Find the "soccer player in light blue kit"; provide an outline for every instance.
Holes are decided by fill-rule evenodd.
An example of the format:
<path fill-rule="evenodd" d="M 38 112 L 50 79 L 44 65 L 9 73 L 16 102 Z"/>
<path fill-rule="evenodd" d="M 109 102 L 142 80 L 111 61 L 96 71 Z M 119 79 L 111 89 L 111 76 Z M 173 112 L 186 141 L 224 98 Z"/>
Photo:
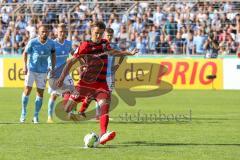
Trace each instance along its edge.
<path fill-rule="evenodd" d="M 69 56 L 69 54 L 73 54 L 72 43 L 71 41 L 66 40 L 66 26 L 64 23 L 60 23 L 58 26 L 57 31 L 57 39 L 54 40 L 55 44 L 56 56 L 56 69 L 58 68 L 62 68 L 63 70 L 63 67 L 66 63 L 67 59 Z M 60 94 L 55 90 L 50 87 L 49 88 L 49 92 L 51 95 L 48 102 L 48 118 L 47 123 L 53 123 L 53 115 L 54 105 L 57 98 Z M 68 85 L 70 85 L 74 87 L 74 84 L 72 79 L 69 75 L 65 77 L 64 83 Z M 59 71 L 55 73 L 54 77 L 58 79 L 61 74 L 61 69 L 59 74 Z M 51 62 L 50 65 L 51 67 Z"/>
<path fill-rule="evenodd" d="M 22 95 L 22 110 L 20 120 L 21 123 L 24 123 L 26 119 L 28 100 L 29 102 L 29 96 L 31 92 L 33 83 L 35 82 L 37 87 L 37 93 L 35 101 L 35 111 L 33 119 L 33 123 L 39 123 L 39 119 L 38 116 L 42 105 L 43 97 L 44 90 L 46 85 L 46 81 L 48 69 L 48 58 L 51 57 L 52 69 L 55 67 L 55 61 L 56 57 L 55 52 L 55 46 L 54 41 L 48 38 L 48 29 L 45 25 L 41 25 L 38 30 L 38 37 L 35 38 L 30 40 L 27 45 L 23 53 L 24 63 L 24 69 L 23 69 L 25 76 L 25 86 L 24 91 Z"/>

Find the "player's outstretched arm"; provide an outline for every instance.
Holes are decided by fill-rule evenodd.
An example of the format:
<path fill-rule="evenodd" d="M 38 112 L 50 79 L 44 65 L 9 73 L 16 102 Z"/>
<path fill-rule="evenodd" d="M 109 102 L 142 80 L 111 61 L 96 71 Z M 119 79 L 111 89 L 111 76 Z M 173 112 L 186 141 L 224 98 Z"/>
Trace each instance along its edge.
<path fill-rule="evenodd" d="M 127 51 L 123 51 L 115 50 L 113 49 L 109 51 L 109 54 L 112 55 L 117 55 L 121 56 L 126 55 L 130 55 L 128 56 L 135 55 L 137 53 L 137 49 L 136 48 L 131 51 L 132 52 Z"/>
<path fill-rule="evenodd" d="M 118 63 L 119 65 L 122 64 L 123 60 L 124 60 L 124 56 L 121 56 Z"/>
<path fill-rule="evenodd" d="M 67 61 L 67 62 L 59 78 L 56 83 L 57 85 L 57 87 L 61 87 L 63 84 L 64 78 L 68 75 L 71 68 L 78 60 L 78 58 L 72 57 L 68 60 Z"/>

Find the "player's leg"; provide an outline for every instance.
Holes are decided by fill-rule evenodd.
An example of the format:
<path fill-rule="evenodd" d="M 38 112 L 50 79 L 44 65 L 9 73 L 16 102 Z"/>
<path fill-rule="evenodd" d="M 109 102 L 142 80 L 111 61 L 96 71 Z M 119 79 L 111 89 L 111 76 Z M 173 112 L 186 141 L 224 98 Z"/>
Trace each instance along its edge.
<path fill-rule="evenodd" d="M 74 117 L 73 110 L 75 110 L 77 107 L 78 103 L 82 101 L 83 99 L 83 98 L 80 94 L 80 87 L 77 87 L 76 85 L 75 90 L 75 91 L 71 93 L 68 93 L 64 94 L 63 110 L 68 113 L 68 118 L 72 120 L 76 120 L 75 115 Z"/>
<path fill-rule="evenodd" d="M 78 90 L 77 86 L 75 89 L 73 79 L 68 75 L 67 75 L 64 80 L 64 82 L 63 82 L 66 87 L 65 87 L 66 89 L 63 94 L 63 100 L 64 110 L 65 112 L 69 112 L 73 110 L 72 109 L 76 107 L 77 103 L 78 103 L 77 100 L 79 97 Z M 75 101 L 76 98 L 76 103 Z"/>
<path fill-rule="evenodd" d="M 88 103 L 88 97 L 86 97 L 82 100 L 82 104 L 78 111 L 78 114 L 84 117 L 86 117 L 85 111 L 86 111 L 90 103 Z"/>
<path fill-rule="evenodd" d="M 85 113 L 84 115 L 85 112 L 89 106 L 92 100 L 94 100 L 94 98 L 90 96 L 87 96 L 83 99 L 82 104 L 78 112 L 79 112 L 79 114 L 83 115 L 85 118 Z"/>
<path fill-rule="evenodd" d="M 37 93 L 35 101 L 35 110 L 34 114 L 33 123 L 39 123 L 39 113 L 41 109 L 43 100 L 43 96 L 44 90 L 46 86 L 46 82 L 47 74 L 43 73 L 35 73 L 36 83 L 37 89 Z"/>
<path fill-rule="evenodd" d="M 35 110 L 33 119 L 33 123 L 39 123 L 39 113 L 41 109 L 43 101 L 43 97 L 44 89 L 38 88 L 37 89 L 37 93 L 35 101 Z"/>
<path fill-rule="evenodd" d="M 67 92 L 63 93 L 62 97 L 63 95 L 63 105 L 65 106 L 67 103 L 71 95 L 71 92 Z"/>
<path fill-rule="evenodd" d="M 109 104 L 107 100 L 105 99 L 101 99 L 96 102 L 99 104 L 100 108 L 100 127 L 101 131 L 100 135 L 104 135 L 102 134 L 106 133 L 108 125 L 109 119 L 108 110 L 109 112 Z"/>
<path fill-rule="evenodd" d="M 101 130 L 100 137 L 100 144 L 104 144 L 109 141 L 114 139 L 116 135 L 116 132 L 114 131 L 107 131 L 109 120 L 109 116 L 108 112 L 109 114 L 110 100 L 108 99 L 103 99 L 99 101 L 98 100 L 98 105 L 99 103 L 101 113 L 100 114 L 100 126 Z"/>
<path fill-rule="evenodd" d="M 96 107 L 96 119 L 100 120 L 101 114 L 101 108 L 99 102 L 96 102 L 95 109 Z M 106 75 L 108 75 L 107 78 L 107 85 L 109 90 L 110 90 L 109 94 L 111 94 L 111 89 L 112 77 L 111 76 L 112 72 L 111 72 Z M 102 100 L 101 98 L 100 103 Z M 109 116 L 108 119 L 109 121 Z"/>
<path fill-rule="evenodd" d="M 100 109 L 100 130 L 101 128 L 100 137 L 100 144 L 105 144 L 106 142 L 111 140 L 115 138 L 116 132 L 112 131 L 111 132 L 107 132 L 108 125 L 109 121 L 109 111 L 111 99 L 110 92 L 108 91 L 104 91 L 106 92 L 99 93 L 96 98 L 98 105 L 99 103 Z"/>
<path fill-rule="evenodd" d="M 63 100 L 61 104 L 61 107 L 63 112 L 67 112 L 68 113 L 68 117 L 65 118 L 71 119 L 71 117 L 70 117 L 73 112 L 74 108 L 76 108 L 78 103 L 72 100 L 72 98 L 70 98 L 72 94 L 71 92 L 66 92 L 62 94 Z"/>
<path fill-rule="evenodd" d="M 107 80 L 107 84 L 110 96 L 111 96 L 112 93 L 114 89 L 115 83 L 115 71 L 111 71 L 109 75 L 108 73 Z M 95 107 L 99 107 L 98 108 L 99 111 L 98 111 L 100 114 L 100 109 L 99 105 Z M 114 119 L 110 118 L 108 119 L 111 121 Z M 97 114 L 97 108 L 96 110 L 96 116 Z"/>
<path fill-rule="evenodd" d="M 79 102 L 74 101 L 71 97 L 71 95 L 64 107 L 64 111 L 68 113 L 72 111 L 74 107 L 75 109 L 76 107 L 78 103 Z"/>
<path fill-rule="evenodd" d="M 71 95 L 69 99 L 67 102 L 64 107 L 64 111 L 68 113 L 68 119 L 70 120 L 77 121 L 78 120 L 76 116 L 74 110 L 75 112 L 75 108 L 77 108 L 78 102 L 71 98 Z"/>
<path fill-rule="evenodd" d="M 55 102 L 56 100 L 58 95 L 54 92 L 51 92 L 51 95 L 48 102 L 48 118 L 47 123 L 53 123 L 53 113 Z"/>
<path fill-rule="evenodd" d="M 84 92 L 88 95 L 89 96 L 87 96 L 83 99 L 82 104 L 79 110 L 79 114 L 83 115 L 85 118 L 85 115 L 86 117 L 85 112 L 89 106 L 92 100 L 97 100 L 95 99 L 98 94 L 100 94 L 97 92 L 99 91 L 95 89 L 90 87 L 86 87 Z M 95 107 L 96 111 L 96 119 L 99 120 L 100 112 L 100 108 L 97 102 L 96 103 Z"/>
<path fill-rule="evenodd" d="M 24 123 L 26 119 L 27 109 L 28 102 L 29 100 L 29 96 L 31 92 L 32 88 L 33 87 L 26 86 L 24 89 L 24 91 L 22 95 L 22 107 L 20 121 L 22 123 Z"/>
<path fill-rule="evenodd" d="M 51 78 L 53 79 L 49 79 L 49 84 L 51 84 L 51 85 L 48 90 L 48 91 L 51 95 L 48 102 L 48 118 L 47 122 L 49 123 L 53 123 L 53 114 L 55 102 L 58 96 L 62 95 L 64 98 L 65 105 L 71 93 L 74 89 L 74 83 L 72 79 L 69 75 L 67 75 L 64 80 L 63 85 L 65 87 L 60 88 L 56 88 L 55 84 L 54 86 L 54 81 L 57 79 Z"/>
<path fill-rule="evenodd" d="M 28 102 L 29 100 L 29 96 L 31 92 L 33 83 L 34 83 L 34 77 L 33 73 L 29 71 L 27 75 L 25 77 L 25 85 L 24 90 L 22 96 L 22 108 L 20 120 L 21 123 L 24 123 L 26 119 L 27 109 Z"/>

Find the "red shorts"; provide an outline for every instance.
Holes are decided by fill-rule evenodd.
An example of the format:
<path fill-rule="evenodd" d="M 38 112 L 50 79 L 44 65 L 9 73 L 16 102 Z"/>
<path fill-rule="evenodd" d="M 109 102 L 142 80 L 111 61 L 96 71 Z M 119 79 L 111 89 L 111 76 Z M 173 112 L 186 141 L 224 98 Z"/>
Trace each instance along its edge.
<path fill-rule="evenodd" d="M 80 80 L 76 86 L 75 87 L 75 93 L 71 94 L 70 99 L 78 103 L 83 101 L 86 97 L 91 97 L 91 98 L 96 100 L 97 101 L 104 99 L 110 99 L 110 91 L 109 91 L 107 83 L 96 82 L 92 83 L 87 83 Z"/>

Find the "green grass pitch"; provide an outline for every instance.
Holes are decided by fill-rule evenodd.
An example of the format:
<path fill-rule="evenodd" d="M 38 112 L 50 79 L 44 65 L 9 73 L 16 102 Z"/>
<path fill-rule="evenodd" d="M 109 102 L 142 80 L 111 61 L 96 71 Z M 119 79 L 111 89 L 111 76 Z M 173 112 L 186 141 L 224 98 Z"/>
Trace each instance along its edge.
<path fill-rule="evenodd" d="M 49 95 L 45 92 L 44 103 L 40 115 L 40 120 L 41 124 L 33 125 L 31 121 L 33 114 L 35 94 L 33 89 L 29 102 L 27 120 L 26 124 L 19 124 L 19 119 L 21 107 L 21 99 L 22 89 L 12 89 L 0 88 L 0 160 L 90 160 L 154 160 L 158 159 L 171 160 L 238 160 L 240 156 L 240 91 L 184 91 L 176 90 L 162 96 L 149 98 L 138 98 L 136 106 L 130 107 L 120 100 L 119 106 L 114 110 L 110 114 L 113 119 L 110 123 L 109 130 L 115 130 L 117 133 L 116 139 L 96 149 L 83 149 L 83 136 L 92 131 L 98 133 L 99 129 L 99 124 L 92 121 L 87 121 L 78 123 L 70 122 L 62 122 L 55 117 L 55 124 L 49 124 L 45 123 L 47 119 L 47 103 Z M 157 115 L 158 117 L 161 112 L 162 119 L 146 119 L 146 116 Z"/>

